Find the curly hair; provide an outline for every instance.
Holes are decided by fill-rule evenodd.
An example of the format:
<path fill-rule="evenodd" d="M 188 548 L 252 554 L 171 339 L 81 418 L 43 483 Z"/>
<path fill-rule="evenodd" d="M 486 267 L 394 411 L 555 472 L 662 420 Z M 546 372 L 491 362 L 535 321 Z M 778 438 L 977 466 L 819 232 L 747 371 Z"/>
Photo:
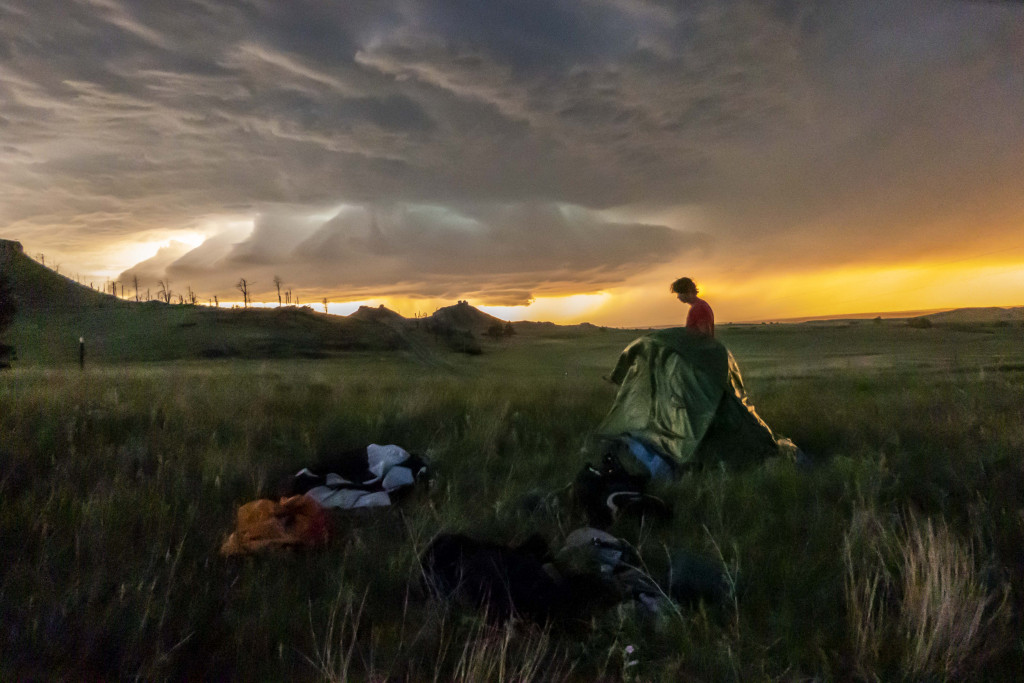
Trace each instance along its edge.
<path fill-rule="evenodd" d="M 686 277 L 682 277 L 673 282 L 670 287 L 670 291 L 677 294 L 681 294 L 687 292 L 691 292 L 696 295 L 699 291 L 692 279 Z"/>

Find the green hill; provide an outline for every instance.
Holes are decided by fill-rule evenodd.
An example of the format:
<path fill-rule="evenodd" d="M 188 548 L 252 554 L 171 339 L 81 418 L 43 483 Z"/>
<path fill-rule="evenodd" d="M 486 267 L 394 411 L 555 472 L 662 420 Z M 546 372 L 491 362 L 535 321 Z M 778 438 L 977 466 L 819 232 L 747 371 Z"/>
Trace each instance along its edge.
<path fill-rule="evenodd" d="M 5 272 L 11 278 L 18 307 L 23 311 L 33 311 L 63 309 L 67 310 L 82 307 L 117 305 L 123 303 L 115 297 L 95 291 L 59 274 L 26 256 L 19 241 L 0 240 L 0 272 Z"/>
<path fill-rule="evenodd" d="M 85 287 L 26 256 L 19 242 L 0 240 L 0 271 L 8 275 L 19 311 L 4 341 L 16 347 L 19 364 L 77 363 L 80 337 L 85 340 L 87 360 L 107 363 L 191 359 L 239 358 L 323 358 L 354 352 L 402 352 L 428 363 L 454 352 L 475 355 L 497 347 L 498 341 L 488 337 L 488 331 L 508 324 L 462 301 L 440 309 L 427 318 L 409 319 L 385 307 L 362 307 L 348 317 L 315 312 L 309 307 L 229 308 L 122 299 Z M 599 330 L 591 325 L 570 326 L 522 322 L 514 324 L 515 333 L 531 338 L 577 338 Z M 500 343 L 508 348 L 507 335 Z"/>
<path fill-rule="evenodd" d="M 16 349 L 21 364 L 77 362 L 80 337 L 85 339 L 87 359 L 108 362 L 240 357 L 245 358 L 320 358 L 353 351 L 392 351 L 413 349 L 421 343 L 396 326 L 363 317 L 344 317 L 317 313 L 307 307 L 225 309 L 191 305 L 176 305 L 155 301 L 137 302 L 124 300 L 86 288 L 27 257 L 18 243 L 0 240 L 0 270 L 9 276 L 18 311 L 6 338 Z"/>

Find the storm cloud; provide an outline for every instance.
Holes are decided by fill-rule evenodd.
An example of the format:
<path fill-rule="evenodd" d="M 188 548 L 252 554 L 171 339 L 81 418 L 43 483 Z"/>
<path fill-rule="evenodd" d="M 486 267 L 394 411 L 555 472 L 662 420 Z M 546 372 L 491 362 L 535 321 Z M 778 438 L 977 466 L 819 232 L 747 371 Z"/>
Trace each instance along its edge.
<path fill-rule="evenodd" d="M 407 204 L 390 206 L 344 207 L 324 222 L 289 215 L 261 216 L 248 236 L 236 242 L 213 238 L 194 249 L 175 243 L 121 275 L 121 281 L 170 279 L 208 290 L 223 285 L 224 272 L 239 273 L 266 290 L 277 276 L 291 287 L 317 291 L 334 291 L 352 299 L 396 295 L 418 298 L 452 298 L 472 293 L 495 305 L 523 305 L 539 295 L 574 294 L 581 286 L 593 290 L 623 282 L 638 271 L 683 252 L 703 253 L 711 241 L 703 234 L 683 234 L 663 226 L 611 222 L 575 206 L 517 203 L 504 205 L 471 205 L 456 211 L 449 207 Z"/>
<path fill-rule="evenodd" d="M 646 0 L 338 3 L 255 1 L 0 0 L 0 231 L 85 270 L 110 268 L 104 259 L 119 244 L 166 242 L 186 233 L 207 239 L 200 247 L 173 246 L 122 274 L 190 280 L 194 287 L 224 293 L 242 276 L 268 284 L 271 272 L 304 287 L 343 296 L 477 296 L 490 303 L 520 302 L 534 296 L 615 287 L 652 265 L 698 260 L 708 270 L 821 267 L 998 248 L 1009 227 L 1024 222 L 1018 179 L 1024 176 L 1024 8 L 1018 3 L 919 0 L 905 3 L 712 0 L 681 4 Z"/>

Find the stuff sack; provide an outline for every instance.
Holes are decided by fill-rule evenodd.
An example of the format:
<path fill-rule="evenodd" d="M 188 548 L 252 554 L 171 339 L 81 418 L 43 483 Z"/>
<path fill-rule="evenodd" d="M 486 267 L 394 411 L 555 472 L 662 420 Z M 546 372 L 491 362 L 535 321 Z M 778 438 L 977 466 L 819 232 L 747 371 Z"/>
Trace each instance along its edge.
<path fill-rule="evenodd" d="M 326 544 L 330 537 L 329 521 L 323 508 L 313 499 L 303 495 L 299 495 L 275 501 L 264 498 L 241 505 L 237 512 L 235 529 L 220 547 L 220 554 L 227 556 L 256 552 L 272 548 L 291 547 L 313 547 Z"/>

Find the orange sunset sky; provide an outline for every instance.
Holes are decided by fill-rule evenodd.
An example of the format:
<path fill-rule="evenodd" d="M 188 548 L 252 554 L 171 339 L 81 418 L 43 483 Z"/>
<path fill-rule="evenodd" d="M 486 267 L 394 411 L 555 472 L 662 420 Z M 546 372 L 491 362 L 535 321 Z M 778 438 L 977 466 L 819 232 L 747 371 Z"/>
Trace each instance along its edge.
<path fill-rule="evenodd" d="M 156 292 L 158 280 L 222 303 L 240 299 L 234 283 L 246 277 L 257 301 L 276 302 L 275 276 L 305 305 L 328 299 L 335 314 L 382 303 L 410 317 L 464 299 L 502 318 L 648 327 L 681 323 L 687 310 L 667 289 L 682 274 L 695 279 L 721 322 L 1024 304 L 1024 5 L 1019 2 L 714 0 L 677 4 L 646 0 L 337 3 L 273 1 L 42 0 L 31 3 L 0 2 L 0 237 L 21 241 L 27 253 L 88 285 L 116 281 Z"/>

